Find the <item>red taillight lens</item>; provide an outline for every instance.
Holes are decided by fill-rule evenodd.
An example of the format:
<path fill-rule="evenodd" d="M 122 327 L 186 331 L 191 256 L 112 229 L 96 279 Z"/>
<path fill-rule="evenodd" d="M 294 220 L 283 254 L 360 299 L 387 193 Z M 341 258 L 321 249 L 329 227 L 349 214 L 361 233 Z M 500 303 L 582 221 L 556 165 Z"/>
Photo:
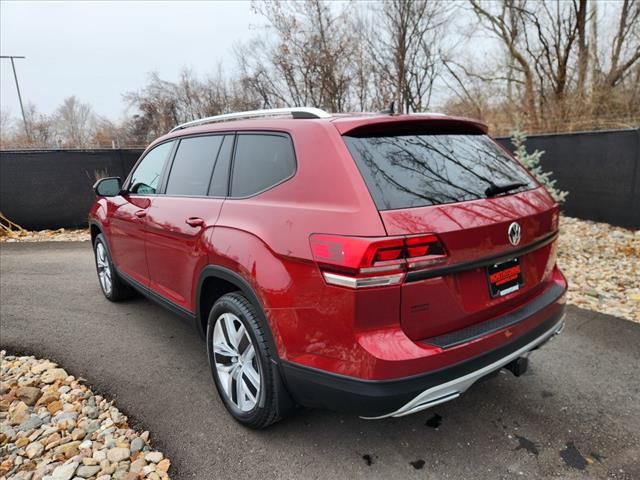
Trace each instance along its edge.
<path fill-rule="evenodd" d="M 438 238 L 434 235 L 427 235 L 429 236 L 406 237 L 407 255 L 408 258 L 419 257 L 430 255 L 441 255 L 445 253 Z"/>
<path fill-rule="evenodd" d="M 374 258 L 374 262 L 379 262 L 397 260 L 402 258 L 403 252 L 403 247 L 396 247 L 394 248 L 382 248 L 377 250 Z"/>
<path fill-rule="evenodd" d="M 341 270 L 358 273 L 359 269 L 374 266 L 376 262 L 384 262 L 392 260 L 401 259 L 404 245 L 403 238 L 379 240 L 363 237 L 352 237 L 325 235 L 312 235 L 310 240 L 312 252 L 315 260 L 319 263 L 336 267 Z"/>
<path fill-rule="evenodd" d="M 327 283 L 355 288 L 389 285 L 401 283 L 407 270 L 422 268 L 445 260 L 446 254 L 441 243 L 435 234 L 408 237 L 376 238 L 313 234 L 310 239 L 311 248 L 314 259 L 318 262 Z"/>

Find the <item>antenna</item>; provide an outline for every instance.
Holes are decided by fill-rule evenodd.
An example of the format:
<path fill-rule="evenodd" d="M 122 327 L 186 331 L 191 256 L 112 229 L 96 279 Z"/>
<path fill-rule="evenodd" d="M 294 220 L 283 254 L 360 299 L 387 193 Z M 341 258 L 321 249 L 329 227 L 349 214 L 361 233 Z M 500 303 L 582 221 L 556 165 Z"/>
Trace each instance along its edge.
<path fill-rule="evenodd" d="M 382 114 L 387 114 L 392 115 L 396 112 L 394 111 L 395 105 L 395 101 L 391 101 L 391 102 L 388 108 L 379 112 Z"/>

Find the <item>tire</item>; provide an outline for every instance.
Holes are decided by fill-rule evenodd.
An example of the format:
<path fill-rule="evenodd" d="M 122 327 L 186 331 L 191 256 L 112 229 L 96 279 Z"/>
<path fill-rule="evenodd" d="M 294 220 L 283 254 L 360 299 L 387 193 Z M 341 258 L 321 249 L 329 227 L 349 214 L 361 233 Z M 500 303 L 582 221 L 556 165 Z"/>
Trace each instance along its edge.
<path fill-rule="evenodd" d="M 94 255 L 97 273 L 101 289 L 105 297 L 109 300 L 115 302 L 130 298 L 134 295 L 134 290 L 120 278 L 115 270 L 107 244 L 103 234 L 98 234 L 95 239 L 94 244 Z"/>
<path fill-rule="evenodd" d="M 261 323 L 251 302 L 238 291 L 223 296 L 214 304 L 209 315 L 207 329 L 207 348 L 210 367 L 218 393 L 226 408 L 235 420 L 249 428 L 262 429 L 287 416 L 293 408 L 293 404 L 281 381 L 275 356 L 268 343 Z"/>

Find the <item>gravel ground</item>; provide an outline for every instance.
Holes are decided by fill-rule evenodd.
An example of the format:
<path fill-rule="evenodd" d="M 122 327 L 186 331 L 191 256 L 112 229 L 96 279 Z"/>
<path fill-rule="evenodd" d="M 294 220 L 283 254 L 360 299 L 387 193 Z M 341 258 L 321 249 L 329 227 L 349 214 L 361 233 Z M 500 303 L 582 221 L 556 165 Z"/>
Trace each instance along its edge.
<path fill-rule="evenodd" d="M 11 356 L 0 351 L 0 480 L 59 480 L 82 479 L 105 480 L 167 480 L 170 461 L 160 452 L 151 450 L 149 443 L 149 432 L 137 432 L 128 427 L 127 418 L 111 402 L 95 394 L 78 379 L 70 375 L 55 363 L 30 356 Z"/>
<path fill-rule="evenodd" d="M 568 302 L 580 307 L 640 322 L 640 230 L 634 231 L 609 225 L 567 217 L 563 217 L 560 224 L 561 230 L 558 264 L 569 280 Z"/>
<path fill-rule="evenodd" d="M 29 242 L 52 241 L 90 241 L 90 234 L 88 229 L 66 229 L 62 228 L 57 230 L 50 230 L 32 231 L 24 230 L 8 232 L 4 230 L 0 231 L 0 243 L 3 242 L 11 243 L 16 242 Z"/>

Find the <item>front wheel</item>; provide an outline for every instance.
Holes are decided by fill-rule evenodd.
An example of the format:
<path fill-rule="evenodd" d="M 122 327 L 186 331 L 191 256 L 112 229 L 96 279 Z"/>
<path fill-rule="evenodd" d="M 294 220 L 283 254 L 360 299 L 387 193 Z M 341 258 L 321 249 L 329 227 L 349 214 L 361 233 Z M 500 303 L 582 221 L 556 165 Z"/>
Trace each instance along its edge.
<path fill-rule="evenodd" d="M 118 275 L 113 265 L 105 239 L 103 234 L 98 234 L 95 239 L 94 244 L 95 264 L 101 288 L 105 297 L 111 301 L 117 301 L 129 298 L 133 295 L 133 291 Z"/>
<path fill-rule="evenodd" d="M 240 293 L 234 292 L 223 296 L 215 303 L 208 318 L 207 335 L 207 347 L 210 365 L 215 384 L 221 399 L 229 412 L 237 421 L 251 428 L 263 428 L 282 418 L 291 407 L 292 403 L 280 380 L 279 373 L 271 351 L 253 305 Z"/>

